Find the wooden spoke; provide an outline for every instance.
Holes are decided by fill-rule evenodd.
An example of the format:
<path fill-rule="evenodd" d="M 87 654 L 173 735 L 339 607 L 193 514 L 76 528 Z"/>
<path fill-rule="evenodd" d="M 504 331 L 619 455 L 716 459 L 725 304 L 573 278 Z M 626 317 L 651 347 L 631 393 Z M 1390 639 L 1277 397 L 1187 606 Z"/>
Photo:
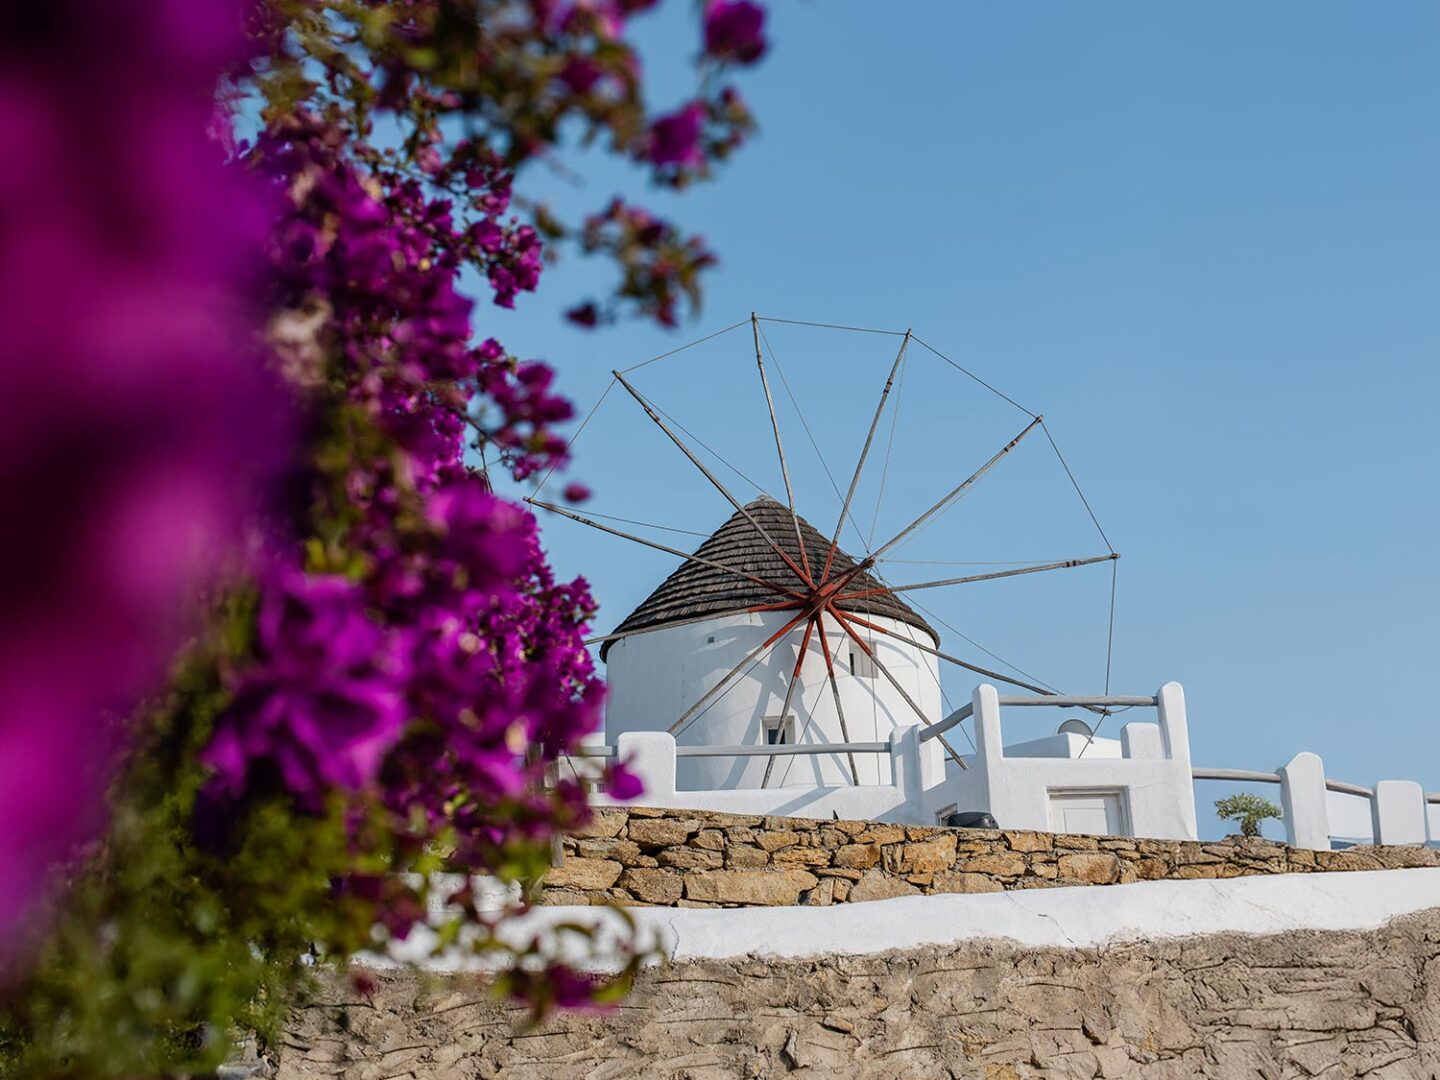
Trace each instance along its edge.
<path fill-rule="evenodd" d="M 836 601 L 851 601 L 878 595 L 987 581 L 1043 572 L 1079 567 L 1115 560 L 1120 557 L 1117 552 L 1105 555 L 1069 560 L 1021 568 L 975 575 L 870 589 L 855 593 L 838 595 Z"/>
<path fill-rule="evenodd" d="M 749 523 L 802 582 L 813 584 L 812 579 L 779 545 L 729 490 L 699 459 L 679 437 L 666 425 L 649 403 L 619 372 L 615 370 L 614 375 L 621 385 L 641 406 L 653 422 L 659 427 L 706 478 Z"/>
<path fill-rule="evenodd" d="M 801 593 L 761 578 L 746 571 L 694 554 L 628 533 L 600 523 L 566 508 L 533 498 L 525 498 L 526 503 L 556 513 L 603 532 L 692 561 L 736 575 L 771 590 L 799 600 L 803 598 Z"/>
<path fill-rule="evenodd" d="M 912 333 L 907 329 L 896 358 L 887 378 L 848 490 L 843 503 L 821 576 L 822 581 L 827 578 L 837 549 L 844 522 L 857 487 L 887 399 L 895 380 L 896 374 L 906 354 Z"/>
<path fill-rule="evenodd" d="M 872 553 L 870 559 L 876 560 L 934 515 L 951 505 L 960 498 L 1004 457 L 1017 447 L 1022 440 L 1043 422 L 1043 417 L 1036 417 L 1030 424 L 1000 450 L 979 469 L 894 537 Z"/>
<path fill-rule="evenodd" d="M 1056 696 L 1057 692 L 971 663 L 927 645 L 912 637 L 907 637 L 907 642 L 922 651 L 975 673 L 1046 696 Z M 865 627 L 879 633 L 894 636 L 892 631 L 853 613 L 846 612 L 846 616 L 851 622 Z M 1081 706 L 1091 711 L 1103 714 L 1104 709 L 1088 706 Z"/>
<path fill-rule="evenodd" d="M 810 565 L 807 552 L 796 513 L 795 501 L 777 417 L 763 359 L 757 316 L 752 312 L 751 318 L 757 366 L 772 426 L 783 482 L 787 497 L 787 504 L 795 531 L 798 549 L 807 578 L 813 581 L 813 569 Z"/>
<path fill-rule="evenodd" d="M 780 729 L 783 733 L 785 723 L 795 690 L 797 686 L 812 635 L 815 628 L 815 621 L 812 617 L 807 623 L 790 681 L 784 698 L 780 715 Z M 767 789 L 776 759 L 773 755 L 768 758 L 761 786 Z"/>
<path fill-rule="evenodd" d="M 832 656 L 825 631 L 822 612 L 820 617 L 819 636 L 835 707 L 842 735 L 842 741 L 848 744 L 851 740 L 842 704 Z M 858 771 L 853 752 L 847 752 L 847 756 L 853 785 L 859 786 Z"/>

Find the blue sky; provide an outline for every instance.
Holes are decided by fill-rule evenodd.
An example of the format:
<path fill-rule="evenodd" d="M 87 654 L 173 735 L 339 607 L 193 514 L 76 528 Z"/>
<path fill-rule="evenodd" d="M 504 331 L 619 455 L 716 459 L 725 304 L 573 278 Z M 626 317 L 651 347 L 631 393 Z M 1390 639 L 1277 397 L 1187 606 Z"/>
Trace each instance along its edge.
<path fill-rule="evenodd" d="M 1440 652 L 1440 577 L 1435 564 L 1440 468 L 1432 417 L 1440 400 L 1440 124 L 1440 8 L 1431 3 L 999 4 L 775 0 L 769 57 L 740 81 L 762 130 L 714 183 L 679 196 L 646 190 L 640 175 L 597 158 L 580 158 L 586 183 L 540 177 L 542 191 L 573 214 L 622 191 L 704 234 L 721 256 L 700 317 L 674 333 L 633 325 L 587 335 L 560 324 L 558 312 L 604 280 L 604 268 L 571 261 L 549 271 L 540 294 L 480 322 L 516 352 L 548 359 L 583 409 L 603 391 L 610 373 L 746 317 L 750 313 L 914 331 L 1030 408 L 1043 413 L 1122 557 L 1112 687 L 1133 694 L 1175 678 L 1187 686 L 1196 763 L 1268 769 L 1309 748 L 1341 779 L 1412 778 L 1440 790 L 1436 705 L 1423 699 Z M 980 644 L 1069 691 L 1101 689 L 1108 572 L 1102 568 L 975 586 L 937 611 Z M 877 537 L 938 497 L 1023 426 L 1024 417 L 919 350 L 911 356 Z M 1104 551 L 1042 438 L 1033 438 L 913 549 L 912 558 L 956 562 L 1057 558 Z M 594 510 L 708 532 L 729 508 L 616 390 L 578 443 L 572 475 L 595 488 Z M 780 491 L 747 328 L 637 373 L 637 385 L 767 490 Z M 767 332 L 836 479 L 845 484 L 898 339 L 767 325 Z M 591 578 L 608 628 L 672 568 L 674 562 L 552 519 L 543 526 L 558 569 Z M 694 12 L 675 1 L 635 23 L 660 93 L 683 97 Z M 782 417 L 803 513 L 829 532 L 838 504 L 797 419 L 782 399 Z M 875 452 L 858 505 L 873 509 L 882 459 Z M 946 691 L 964 701 L 973 679 L 950 675 Z M 946 646 L 984 663 L 986 657 L 947 632 Z"/>

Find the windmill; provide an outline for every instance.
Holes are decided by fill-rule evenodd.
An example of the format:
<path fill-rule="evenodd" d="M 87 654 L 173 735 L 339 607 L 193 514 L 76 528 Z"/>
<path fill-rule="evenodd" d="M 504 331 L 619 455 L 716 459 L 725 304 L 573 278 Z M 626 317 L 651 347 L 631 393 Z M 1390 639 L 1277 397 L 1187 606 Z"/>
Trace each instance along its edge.
<path fill-rule="evenodd" d="M 815 750 L 805 782 L 881 783 L 882 755 L 856 751 L 857 713 L 869 714 L 872 737 L 885 738 L 884 723 L 933 725 L 943 719 L 940 662 L 1044 696 L 1055 689 L 963 658 L 944 648 L 941 634 L 910 602 L 930 591 L 1108 563 L 1111 567 L 1109 624 L 1113 631 L 1115 551 L 1090 511 L 1105 552 L 972 574 L 892 583 L 888 555 L 957 505 L 1026 440 L 1043 434 L 1089 513 L 1089 505 L 1039 414 L 1031 413 L 907 330 L 900 337 L 833 527 L 823 532 L 800 515 L 765 355 L 778 364 L 761 324 L 772 321 L 752 314 L 749 319 L 629 369 L 618 371 L 576 436 L 616 387 L 731 508 L 730 517 L 690 552 L 619 527 L 597 515 L 539 498 L 548 474 L 526 501 L 580 525 L 680 559 L 682 564 L 610 632 L 592 640 L 610 671 L 610 735 L 620 730 L 664 730 L 711 745 L 754 746 L 756 751 L 734 761 L 693 761 L 690 782 L 700 787 L 786 784 L 795 760 L 765 748 L 807 746 Z M 891 396 L 912 347 L 926 349 L 1027 415 L 1021 428 L 973 471 L 944 485 L 942 495 L 885 540 L 867 544 L 851 513 Z M 635 386 L 633 371 L 749 324 L 753 335 L 755 371 L 768 413 L 768 426 L 784 494 L 742 500 L 704 460 L 717 455 Z M 866 550 L 853 555 L 840 544 L 848 522 Z M 935 740 L 961 769 L 964 756 L 945 734 Z M 850 748 L 826 755 L 826 746 Z"/>

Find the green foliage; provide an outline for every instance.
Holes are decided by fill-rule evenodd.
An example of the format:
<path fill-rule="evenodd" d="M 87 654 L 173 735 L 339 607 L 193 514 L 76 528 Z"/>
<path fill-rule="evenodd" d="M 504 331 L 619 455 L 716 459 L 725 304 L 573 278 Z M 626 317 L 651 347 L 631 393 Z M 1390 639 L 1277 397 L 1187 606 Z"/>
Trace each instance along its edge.
<path fill-rule="evenodd" d="M 1270 818 L 1279 819 L 1283 817 L 1281 809 L 1272 802 L 1260 796 L 1248 793 L 1241 793 L 1215 801 L 1216 814 L 1223 820 L 1235 820 L 1239 823 L 1242 835 L 1246 837 L 1256 837 L 1260 835 L 1260 826 L 1263 821 Z"/>
<path fill-rule="evenodd" d="M 77 870 L 61 914 L 37 953 L 31 973 L 0 1004 L 0 1075 L 8 1077 L 125 1077 L 205 1073 L 225 1058 L 237 1027 L 257 1030 L 262 1040 L 276 1038 L 287 1007 L 307 985 L 308 957 L 317 941 L 352 947 L 364 942 L 370 927 L 360 908 L 335 901 L 330 874 L 351 862 L 339 814 L 303 817 L 281 803 L 259 806 L 245 818 L 225 852 L 211 855 L 195 847 L 190 822 L 203 773 L 195 758 L 225 697 L 216 680 L 216 662 L 196 657 L 187 664 L 170 699 L 156 710 L 146 739 L 114 792 L 112 825 L 105 845 Z M 244 639 L 244 618 L 227 622 L 232 639 Z"/>

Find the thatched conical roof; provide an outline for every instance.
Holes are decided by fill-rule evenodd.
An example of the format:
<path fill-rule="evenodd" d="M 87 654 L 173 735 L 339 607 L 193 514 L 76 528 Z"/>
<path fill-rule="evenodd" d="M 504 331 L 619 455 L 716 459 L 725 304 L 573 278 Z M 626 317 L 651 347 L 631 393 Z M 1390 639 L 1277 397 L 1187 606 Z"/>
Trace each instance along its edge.
<path fill-rule="evenodd" d="M 752 581 L 690 559 L 667 577 L 612 633 L 651 629 L 698 618 L 740 613 L 753 606 L 776 602 L 783 596 Z M 696 555 L 780 585 L 795 587 L 802 583 L 763 537 L 738 510 L 694 551 Z M 800 561 L 795 525 L 788 508 L 767 496 L 749 503 L 744 509 L 798 565 Z M 920 629 L 939 646 L 939 634 L 919 615 L 895 595 L 887 592 L 856 600 L 839 602 L 841 610 L 896 619 Z M 802 517 L 796 516 L 811 566 L 817 576 L 824 563 L 831 543 Z M 884 587 L 870 573 L 860 572 L 845 591 L 859 591 Z M 852 569 L 857 562 L 842 550 L 837 550 L 832 563 L 831 575 Z M 602 661 L 612 642 L 606 642 L 599 651 Z"/>

